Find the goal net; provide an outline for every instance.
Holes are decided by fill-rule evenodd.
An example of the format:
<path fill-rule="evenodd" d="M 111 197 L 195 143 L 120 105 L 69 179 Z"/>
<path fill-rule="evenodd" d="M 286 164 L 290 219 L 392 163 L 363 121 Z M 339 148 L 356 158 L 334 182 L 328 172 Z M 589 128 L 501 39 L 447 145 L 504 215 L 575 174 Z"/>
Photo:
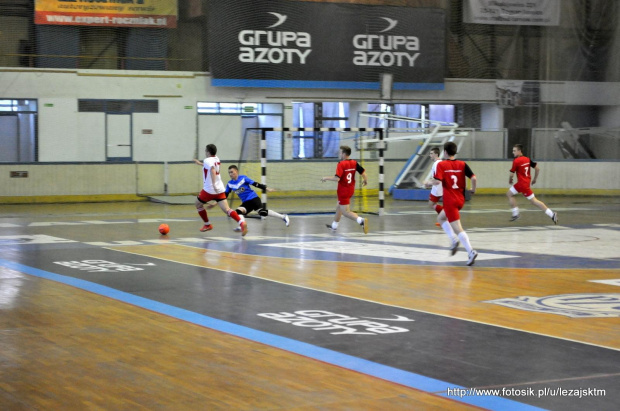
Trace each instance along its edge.
<path fill-rule="evenodd" d="M 368 186 L 362 186 L 362 177 L 356 174 L 356 191 L 351 203 L 351 210 L 360 213 L 383 214 L 383 150 L 380 143 L 383 139 L 383 130 L 371 128 L 249 128 L 245 133 L 238 164 L 240 174 L 245 175 L 275 191 L 262 193 L 262 200 L 269 208 L 279 212 L 295 214 L 318 213 L 334 213 L 337 203 L 337 183 L 332 181 L 321 183 L 321 177 L 334 176 L 338 161 L 338 157 L 320 158 L 300 157 L 299 144 L 307 144 L 306 139 L 313 139 L 312 144 L 323 144 L 327 136 L 323 133 L 330 133 L 331 152 L 338 152 L 338 146 L 345 145 L 352 148 L 351 159 L 356 159 L 367 172 Z M 373 144 L 365 144 L 366 140 L 372 140 Z"/>

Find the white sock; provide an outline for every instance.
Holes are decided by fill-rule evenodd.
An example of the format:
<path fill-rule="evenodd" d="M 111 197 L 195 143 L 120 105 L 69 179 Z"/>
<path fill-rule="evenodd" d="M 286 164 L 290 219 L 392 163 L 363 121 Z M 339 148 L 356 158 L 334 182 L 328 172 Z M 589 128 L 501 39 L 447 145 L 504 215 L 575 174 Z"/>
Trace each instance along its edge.
<path fill-rule="evenodd" d="M 332 229 L 336 230 L 338 227 L 338 225 L 339 223 L 335 221 L 333 221 L 332 224 Z"/>
<path fill-rule="evenodd" d="M 514 216 L 519 215 L 519 208 L 517 207 L 511 209 L 513 217 Z"/>
<path fill-rule="evenodd" d="M 550 217 L 553 217 L 554 212 L 549 208 L 548 207 L 545 211 L 545 214 Z"/>
<path fill-rule="evenodd" d="M 364 219 L 362 217 L 358 217 L 357 220 L 356 220 L 358 224 L 362 225 L 364 223 Z"/>
<path fill-rule="evenodd" d="M 466 232 L 464 231 L 462 231 L 462 232 L 458 234 L 458 238 L 461 243 L 465 248 L 468 253 L 471 253 L 472 249 L 469 238 Z"/>
<path fill-rule="evenodd" d="M 441 223 L 441 226 L 445 233 L 448 235 L 452 242 L 455 242 L 456 240 L 456 235 L 452 227 L 448 221 L 443 221 L 445 222 Z"/>
<path fill-rule="evenodd" d="M 284 219 L 284 215 L 281 214 L 272 210 L 268 210 L 268 216 L 277 217 L 277 218 Z"/>

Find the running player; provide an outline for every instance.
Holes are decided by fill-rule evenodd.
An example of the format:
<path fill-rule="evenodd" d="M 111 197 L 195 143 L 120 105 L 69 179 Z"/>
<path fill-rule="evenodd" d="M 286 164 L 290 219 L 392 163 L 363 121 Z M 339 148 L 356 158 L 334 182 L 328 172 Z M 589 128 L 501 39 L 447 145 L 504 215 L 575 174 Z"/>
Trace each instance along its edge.
<path fill-rule="evenodd" d="M 288 228 L 290 221 L 288 215 L 279 213 L 272 210 L 268 210 L 264 207 L 262 202 L 256 192 L 254 192 L 250 186 L 254 186 L 262 190 L 265 189 L 269 192 L 276 191 L 264 185 L 256 182 L 245 175 L 239 175 L 238 167 L 235 165 L 228 166 L 228 173 L 231 180 L 227 184 L 225 190 L 226 197 L 233 191 L 238 195 L 242 202 L 242 204 L 234 210 L 239 214 L 244 216 L 255 210 L 262 217 L 270 216 L 282 219 Z M 241 227 L 237 227 L 234 231 L 240 231 Z M 208 206 L 210 209 L 213 205 Z"/>
<path fill-rule="evenodd" d="M 538 177 L 540 171 L 537 163 L 526 157 L 523 153 L 523 146 L 520 144 L 515 144 L 512 151 L 514 158 L 510 173 L 509 183 L 511 186 L 506 194 L 511 207 L 512 215 L 510 222 L 515 221 L 520 218 L 519 209 L 515 197 L 516 194 L 520 193 L 552 219 L 555 225 L 558 223 L 558 215 L 550 209 L 542 202 L 536 199 L 534 194 L 531 189 L 530 185 L 534 185 Z M 513 185 L 515 172 L 517 176 L 517 183 Z M 530 178 L 532 169 L 534 170 L 534 179 Z"/>
<path fill-rule="evenodd" d="M 433 185 L 432 180 L 435 176 L 437 165 L 441 160 L 440 155 L 440 149 L 437 147 L 433 147 L 430 151 L 429 156 L 433 162 L 429 175 L 427 179 L 424 184 L 425 188 L 431 188 L 431 192 L 429 195 L 429 207 L 435 211 L 439 214 L 443 210 L 443 206 L 438 204 L 439 200 L 443 194 L 443 187 L 440 185 Z M 436 225 L 440 225 L 437 222 Z"/>
<path fill-rule="evenodd" d="M 203 188 L 197 198 L 195 204 L 198 213 L 204 222 L 204 226 L 199 230 L 203 232 L 212 230 L 213 226 L 209 221 L 207 213 L 204 207 L 204 204 L 211 201 L 216 201 L 222 211 L 238 222 L 243 237 L 247 234 L 247 225 L 243 218 L 238 215 L 237 212 L 231 209 L 228 204 L 223 183 L 220 176 L 220 159 L 216 156 L 217 148 L 213 143 L 206 146 L 206 158 L 202 161 L 196 159 L 192 160 L 198 165 L 203 166 Z"/>
<path fill-rule="evenodd" d="M 452 255 L 456 254 L 460 241 L 468 253 L 468 266 L 473 265 L 478 254 L 472 247 L 468 236 L 461 226 L 459 210 L 463 207 L 465 200 L 464 193 L 466 189 L 466 177 L 471 179 L 471 194 L 475 193 L 477 182 L 476 176 L 465 162 L 454 159 L 457 152 L 457 145 L 453 142 L 445 142 L 444 147 L 443 160 L 437 166 L 433 184 L 443 186 L 443 209 L 439 214 L 437 219 L 443 229 L 452 241 L 450 249 Z"/>
<path fill-rule="evenodd" d="M 338 163 L 335 175 L 331 177 L 322 177 L 321 182 L 334 181 L 338 182 L 337 194 L 338 198 L 338 202 L 334 219 L 331 225 L 325 225 L 333 231 L 336 231 L 342 215 L 350 219 L 355 221 L 362 226 L 364 233 L 368 234 L 368 220 L 359 216 L 350 210 L 350 201 L 355 191 L 355 175 L 356 171 L 362 176 L 363 182 L 363 186 L 367 186 L 367 176 L 364 168 L 355 160 L 349 159 L 351 152 L 351 148 L 347 146 L 340 146 L 339 157 L 341 161 Z"/>

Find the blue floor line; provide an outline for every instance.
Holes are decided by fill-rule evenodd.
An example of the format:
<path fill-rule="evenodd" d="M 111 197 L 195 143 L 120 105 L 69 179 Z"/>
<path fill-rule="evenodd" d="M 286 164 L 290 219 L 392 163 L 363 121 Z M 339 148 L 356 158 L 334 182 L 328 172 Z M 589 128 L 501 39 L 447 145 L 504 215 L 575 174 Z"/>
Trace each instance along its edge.
<path fill-rule="evenodd" d="M 447 395 L 447 388 L 462 389 L 466 388 L 449 383 L 330 350 L 309 344 L 231 323 L 179 308 L 87 281 L 50 272 L 6 260 L 0 258 L 0 266 L 26 274 L 68 285 L 139 307 L 198 325 L 294 353 L 330 364 L 412 388 L 444 397 L 460 402 L 492 410 L 542 410 L 533 406 L 497 396 L 469 396 Z"/>

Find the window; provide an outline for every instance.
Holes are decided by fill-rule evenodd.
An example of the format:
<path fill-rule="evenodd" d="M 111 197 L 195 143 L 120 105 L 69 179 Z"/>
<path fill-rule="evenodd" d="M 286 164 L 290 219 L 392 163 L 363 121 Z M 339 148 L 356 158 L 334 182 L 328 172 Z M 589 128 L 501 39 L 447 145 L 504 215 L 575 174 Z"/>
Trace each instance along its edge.
<path fill-rule="evenodd" d="M 349 104 L 345 102 L 325 102 L 321 103 L 293 103 L 293 126 L 307 128 L 342 128 L 349 127 Z M 338 157 L 339 151 L 341 132 L 300 131 L 293 133 L 293 158 L 329 158 Z"/>

